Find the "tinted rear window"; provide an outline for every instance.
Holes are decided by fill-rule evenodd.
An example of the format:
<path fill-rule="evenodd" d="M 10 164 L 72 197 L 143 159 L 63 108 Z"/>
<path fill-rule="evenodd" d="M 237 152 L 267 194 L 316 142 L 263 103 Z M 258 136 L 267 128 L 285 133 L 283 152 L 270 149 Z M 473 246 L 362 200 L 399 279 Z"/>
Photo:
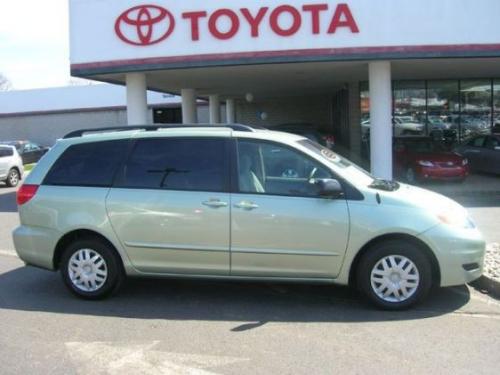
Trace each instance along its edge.
<path fill-rule="evenodd" d="M 165 138 L 161 139 L 148 139 L 138 140 L 124 168 L 114 186 L 126 188 L 137 188 L 198 191 L 215 191 L 219 192 L 228 191 L 229 186 L 229 173 L 226 140 L 221 138 Z"/>
<path fill-rule="evenodd" d="M 82 144 L 70 146 L 60 157 L 49 171 L 44 181 L 45 185 L 110 187 L 112 185 L 114 174 L 117 169 L 119 164 L 126 153 L 128 143 L 127 139 L 126 140 L 110 141 Z"/>
<path fill-rule="evenodd" d="M 6 157 L 13 156 L 13 150 L 10 148 L 0 148 L 0 157 Z"/>

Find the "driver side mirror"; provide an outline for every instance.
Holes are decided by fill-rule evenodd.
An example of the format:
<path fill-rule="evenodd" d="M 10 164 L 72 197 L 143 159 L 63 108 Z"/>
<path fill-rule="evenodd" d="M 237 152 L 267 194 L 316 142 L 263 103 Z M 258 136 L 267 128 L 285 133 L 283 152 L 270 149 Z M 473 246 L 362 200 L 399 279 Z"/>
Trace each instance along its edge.
<path fill-rule="evenodd" d="M 319 194 L 322 197 L 336 199 L 341 198 L 344 194 L 343 189 L 341 185 L 338 180 L 332 179 L 318 179 L 315 183 L 318 188 Z"/>

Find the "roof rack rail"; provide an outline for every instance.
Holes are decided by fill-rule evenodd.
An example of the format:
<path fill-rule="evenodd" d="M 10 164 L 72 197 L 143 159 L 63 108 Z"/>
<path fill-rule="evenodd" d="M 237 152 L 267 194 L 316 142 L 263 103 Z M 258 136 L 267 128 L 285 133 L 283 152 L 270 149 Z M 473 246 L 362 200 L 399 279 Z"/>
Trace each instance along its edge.
<path fill-rule="evenodd" d="M 208 127 L 213 128 L 228 128 L 236 131 L 251 132 L 255 131 L 255 128 L 247 125 L 237 124 L 223 124 L 218 125 L 202 124 L 190 124 L 186 125 L 182 124 L 168 124 L 166 125 L 138 125 L 124 126 L 108 127 L 84 129 L 79 130 L 71 132 L 65 135 L 62 139 L 75 138 L 81 137 L 85 134 L 93 133 L 110 132 L 118 132 L 136 130 L 152 131 L 156 131 L 162 129 L 194 128 Z"/>

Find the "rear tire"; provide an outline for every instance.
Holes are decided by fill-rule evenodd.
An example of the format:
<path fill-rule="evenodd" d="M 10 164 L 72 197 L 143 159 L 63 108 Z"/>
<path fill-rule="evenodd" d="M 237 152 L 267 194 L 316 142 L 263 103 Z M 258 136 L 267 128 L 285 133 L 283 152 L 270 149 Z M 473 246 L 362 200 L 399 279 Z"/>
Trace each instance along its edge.
<path fill-rule="evenodd" d="M 18 171 L 14 168 L 10 170 L 6 180 L 6 183 L 8 187 L 16 187 L 19 183 L 20 179 L 20 175 Z"/>
<path fill-rule="evenodd" d="M 423 250 L 411 242 L 400 240 L 390 240 L 375 245 L 366 252 L 361 259 L 357 269 L 357 285 L 360 290 L 373 304 L 382 309 L 389 310 L 400 310 L 407 309 L 423 301 L 428 294 L 432 286 L 432 278 L 431 265 Z"/>
<path fill-rule="evenodd" d="M 121 261 L 114 248 L 103 241 L 96 238 L 79 239 L 69 244 L 63 253 L 60 264 L 60 269 L 63 280 L 65 284 L 71 292 L 79 297 L 90 300 L 95 300 L 102 299 L 117 291 L 120 287 L 125 277 Z"/>

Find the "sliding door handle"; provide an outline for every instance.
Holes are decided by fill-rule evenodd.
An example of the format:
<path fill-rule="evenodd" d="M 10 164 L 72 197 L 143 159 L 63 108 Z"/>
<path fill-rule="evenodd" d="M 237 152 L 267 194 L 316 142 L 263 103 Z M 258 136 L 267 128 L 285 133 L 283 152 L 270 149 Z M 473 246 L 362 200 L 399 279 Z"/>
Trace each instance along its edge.
<path fill-rule="evenodd" d="M 218 208 L 225 207 L 229 206 L 227 202 L 223 202 L 218 199 L 210 199 L 210 200 L 202 202 L 203 205 L 213 208 Z"/>
<path fill-rule="evenodd" d="M 234 205 L 237 208 L 239 208 L 247 210 L 251 210 L 259 208 L 259 206 L 250 201 L 242 201 Z"/>

